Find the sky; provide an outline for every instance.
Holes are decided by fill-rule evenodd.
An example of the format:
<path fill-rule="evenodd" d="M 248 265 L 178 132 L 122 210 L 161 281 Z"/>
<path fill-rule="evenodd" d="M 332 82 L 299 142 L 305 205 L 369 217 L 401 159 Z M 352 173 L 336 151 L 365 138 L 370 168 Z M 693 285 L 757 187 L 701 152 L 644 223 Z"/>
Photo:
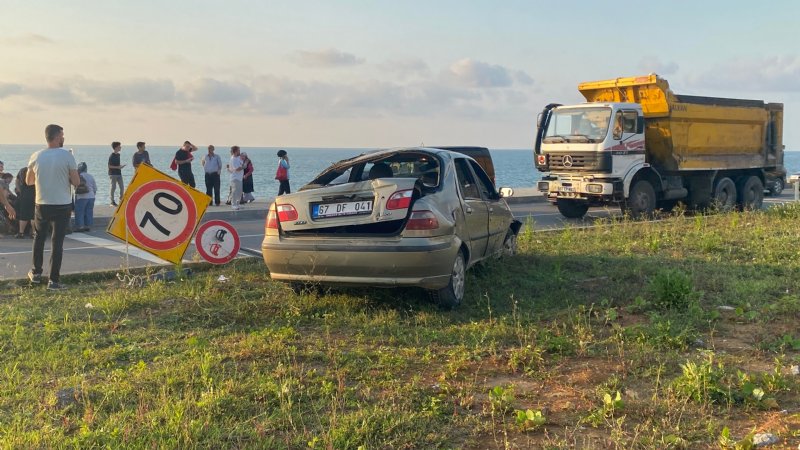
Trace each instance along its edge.
<path fill-rule="evenodd" d="M 401 1 L 159 0 L 0 0 L 0 144 L 43 144 L 43 128 L 50 123 L 62 124 L 68 144 L 104 144 L 117 140 L 130 145 L 140 140 L 152 145 L 179 145 L 187 139 L 197 144 L 285 147 L 387 147 L 413 145 L 476 145 L 494 148 L 531 148 L 537 115 L 547 103 L 580 103 L 579 82 L 656 73 L 667 79 L 674 93 L 764 100 L 785 104 L 784 143 L 788 150 L 800 150 L 800 3 L 795 0 L 752 1 L 678 0 L 663 2 L 405 0 Z"/>

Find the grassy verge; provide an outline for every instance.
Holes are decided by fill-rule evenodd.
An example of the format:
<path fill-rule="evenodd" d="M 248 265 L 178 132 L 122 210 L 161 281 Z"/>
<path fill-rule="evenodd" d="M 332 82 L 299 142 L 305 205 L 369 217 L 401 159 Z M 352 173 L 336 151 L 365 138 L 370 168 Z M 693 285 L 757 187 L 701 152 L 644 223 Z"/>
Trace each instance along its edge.
<path fill-rule="evenodd" d="M 791 373 L 800 360 L 800 207 L 792 205 L 764 212 L 669 218 L 653 224 L 618 221 L 593 228 L 540 233 L 527 226 L 520 236 L 520 255 L 476 268 L 469 273 L 466 304 L 452 313 L 435 309 L 421 291 L 359 289 L 298 296 L 269 279 L 262 261 L 252 260 L 202 272 L 185 279 L 132 288 L 115 279 L 73 279 L 69 292 L 54 294 L 26 286 L 6 285 L 0 295 L 0 447 L 221 448 L 706 448 L 746 448 L 758 431 L 775 434 L 788 449 L 800 444 L 800 377 Z"/>

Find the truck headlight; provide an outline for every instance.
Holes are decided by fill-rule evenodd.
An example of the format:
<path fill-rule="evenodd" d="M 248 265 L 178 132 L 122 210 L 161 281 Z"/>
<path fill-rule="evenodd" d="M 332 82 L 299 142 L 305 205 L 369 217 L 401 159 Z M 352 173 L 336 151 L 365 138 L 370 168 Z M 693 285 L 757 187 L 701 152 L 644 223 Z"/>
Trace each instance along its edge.
<path fill-rule="evenodd" d="M 544 181 L 540 181 L 539 183 L 538 181 L 538 187 L 539 191 L 544 192 L 548 192 L 549 190 L 549 182 Z"/>
<path fill-rule="evenodd" d="M 597 184 L 591 183 L 586 185 L 586 190 L 590 193 L 592 193 L 599 194 L 603 192 L 603 185 L 601 184 Z"/>

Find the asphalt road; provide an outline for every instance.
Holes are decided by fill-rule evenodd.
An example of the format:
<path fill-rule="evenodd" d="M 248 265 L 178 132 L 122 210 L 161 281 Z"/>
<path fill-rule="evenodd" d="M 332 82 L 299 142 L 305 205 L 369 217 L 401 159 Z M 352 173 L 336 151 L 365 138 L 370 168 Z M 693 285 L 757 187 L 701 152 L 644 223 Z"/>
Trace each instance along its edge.
<path fill-rule="evenodd" d="M 106 233 L 105 227 L 114 210 L 110 206 L 100 205 L 96 207 L 96 222 L 94 231 L 69 234 L 65 239 L 62 274 L 73 274 L 115 270 L 123 271 L 127 268 L 170 266 L 170 263 L 125 243 Z M 540 198 L 524 197 L 509 203 L 515 216 L 523 221 L 532 220 L 534 230 L 546 230 L 559 229 L 568 226 L 593 226 L 595 219 L 620 215 L 619 208 L 592 208 L 583 219 L 564 219 L 555 207 Z M 263 238 L 264 219 L 268 202 L 247 204 L 242 211 L 234 213 L 227 207 L 209 208 L 202 221 L 216 218 L 228 221 L 234 225 L 240 236 L 241 246 L 238 257 L 260 257 L 260 245 Z M 4 235 L 0 240 L 0 280 L 24 279 L 31 266 L 31 239 L 18 239 Z M 787 190 L 780 197 L 765 197 L 765 207 L 793 200 L 795 194 Z M 184 262 L 202 261 L 191 243 L 184 256 Z M 46 246 L 44 270 L 46 276 L 49 269 L 49 241 Z"/>

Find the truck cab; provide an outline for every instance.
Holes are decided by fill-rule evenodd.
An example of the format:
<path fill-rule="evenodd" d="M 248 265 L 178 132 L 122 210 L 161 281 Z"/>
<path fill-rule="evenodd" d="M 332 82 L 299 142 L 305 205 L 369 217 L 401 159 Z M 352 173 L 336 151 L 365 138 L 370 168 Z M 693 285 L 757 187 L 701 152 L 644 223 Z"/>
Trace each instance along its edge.
<path fill-rule="evenodd" d="M 559 209 L 578 209 L 575 213 L 566 212 L 568 217 L 573 215 L 582 216 L 582 206 L 572 207 L 573 202 L 588 206 L 622 200 L 626 197 L 624 178 L 646 165 L 645 152 L 644 120 L 641 105 L 634 103 L 586 103 L 572 106 L 557 106 L 545 111 L 540 118 L 540 139 L 537 143 L 536 165 L 539 169 L 547 172 L 537 186 L 552 202 L 563 204 Z"/>

